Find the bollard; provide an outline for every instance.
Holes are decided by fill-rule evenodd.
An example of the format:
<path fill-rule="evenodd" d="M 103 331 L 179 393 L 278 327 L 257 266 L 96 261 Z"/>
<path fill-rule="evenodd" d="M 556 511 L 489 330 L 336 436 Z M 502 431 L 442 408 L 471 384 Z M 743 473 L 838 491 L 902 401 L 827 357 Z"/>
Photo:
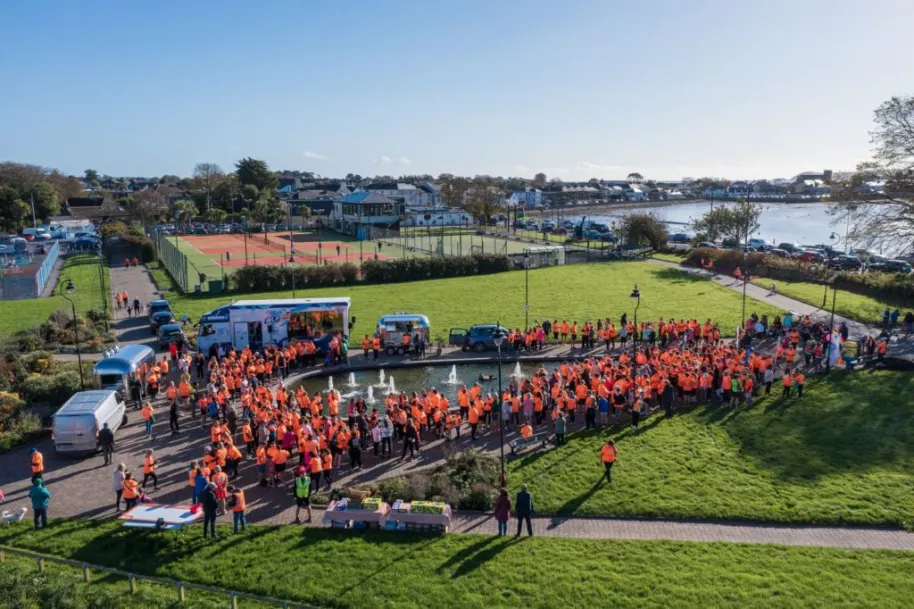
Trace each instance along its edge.
<path fill-rule="evenodd" d="M 38 558 L 37 562 L 38 564 L 38 568 L 39 572 L 44 572 L 45 570 L 45 560 L 42 558 Z"/>
<path fill-rule="evenodd" d="M 178 581 L 177 587 L 178 597 L 178 601 L 180 602 L 184 602 L 185 600 L 185 589 L 183 583 L 179 582 Z"/>
<path fill-rule="evenodd" d="M 91 579 L 91 575 L 90 570 L 87 564 L 83 563 L 82 567 L 83 571 L 83 576 L 85 584 L 86 583 L 90 583 Z"/>
<path fill-rule="evenodd" d="M 137 581 L 134 574 L 128 575 L 128 580 L 131 594 L 136 595 L 138 591 L 137 588 Z"/>
<path fill-rule="evenodd" d="M 237 597 L 235 592 L 231 592 L 230 595 L 230 603 L 231 609 L 238 609 L 238 597 Z"/>

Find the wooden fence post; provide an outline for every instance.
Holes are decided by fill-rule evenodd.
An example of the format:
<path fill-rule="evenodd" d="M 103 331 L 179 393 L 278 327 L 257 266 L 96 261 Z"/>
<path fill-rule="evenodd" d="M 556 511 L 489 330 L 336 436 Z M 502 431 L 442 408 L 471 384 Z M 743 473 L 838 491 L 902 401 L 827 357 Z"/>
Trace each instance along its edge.
<path fill-rule="evenodd" d="M 39 572 L 44 572 L 45 570 L 45 560 L 42 558 L 38 558 L 37 562 L 38 564 L 38 568 Z"/>
<path fill-rule="evenodd" d="M 177 587 L 178 597 L 178 601 L 180 602 L 184 602 L 185 600 L 185 589 L 183 583 L 179 582 L 178 581 Z"/>
<path fill-rule="evenodd" d="M 90 570 L 87 564 L 83 563 L 82 567 L 83 571 L 83 576 L 85 584 L 86 583 L 90 583 L 91 579 L 91 575 Z"/>
<path fill-rule="evenodd" d="M 231 592 L 230 595 L 230 603 L 231 609 L 238 609 L 238 597 L 237 597 L 235 592 Z"/>
<path fill-rule="evenodd" d="M 130 574 L 128 577 L 129 586 L 130 588 L 130 592 L 132 595 L 136 595 L 138 591 L 137 588 L 137 581 L 134 575 Z"/>

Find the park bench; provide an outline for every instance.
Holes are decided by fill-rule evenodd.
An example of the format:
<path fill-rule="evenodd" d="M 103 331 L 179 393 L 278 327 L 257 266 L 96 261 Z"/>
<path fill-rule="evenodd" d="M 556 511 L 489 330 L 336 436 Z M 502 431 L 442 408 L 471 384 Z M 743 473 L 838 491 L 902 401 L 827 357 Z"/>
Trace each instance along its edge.
<path fill-rule="evenodd" d="M 540 432 L 531 435 L 527 438 L 520 437 L 512 440 L 509 444 L 512 455 L 516 455 L 518 449 L 533 445 L 540 444 L 545 448 L 549 434 L 548 432 Z"/>

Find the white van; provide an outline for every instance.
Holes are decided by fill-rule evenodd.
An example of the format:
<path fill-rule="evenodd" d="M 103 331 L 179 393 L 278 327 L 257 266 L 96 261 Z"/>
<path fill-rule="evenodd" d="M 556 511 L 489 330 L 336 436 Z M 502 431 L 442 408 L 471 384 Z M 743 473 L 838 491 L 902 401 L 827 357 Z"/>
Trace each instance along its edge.
<path fill-rule="evenodd" d="M 53 416 L 52 439 L 57 453 L 95 453 L 98 449 L 97 437 L 105 422 L 113 433 L 127 423 L 126 406 L 118 393 L 111 390 L 93 390 L 75 393 Z"/>

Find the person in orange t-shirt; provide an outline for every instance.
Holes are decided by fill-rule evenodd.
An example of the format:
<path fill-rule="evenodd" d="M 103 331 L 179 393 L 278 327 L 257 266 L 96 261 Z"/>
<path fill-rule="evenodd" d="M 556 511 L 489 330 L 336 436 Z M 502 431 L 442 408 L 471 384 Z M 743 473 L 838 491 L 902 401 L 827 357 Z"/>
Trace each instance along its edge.
<path fill-rule="evenodd" d="M 616 459 L 617 451 L 614 441 L 610 439 L 605 443 L 601 449 L 601 460 L 605 469 L 605 476 L 607 483 L 611 483 L 611 470 Z"/>

